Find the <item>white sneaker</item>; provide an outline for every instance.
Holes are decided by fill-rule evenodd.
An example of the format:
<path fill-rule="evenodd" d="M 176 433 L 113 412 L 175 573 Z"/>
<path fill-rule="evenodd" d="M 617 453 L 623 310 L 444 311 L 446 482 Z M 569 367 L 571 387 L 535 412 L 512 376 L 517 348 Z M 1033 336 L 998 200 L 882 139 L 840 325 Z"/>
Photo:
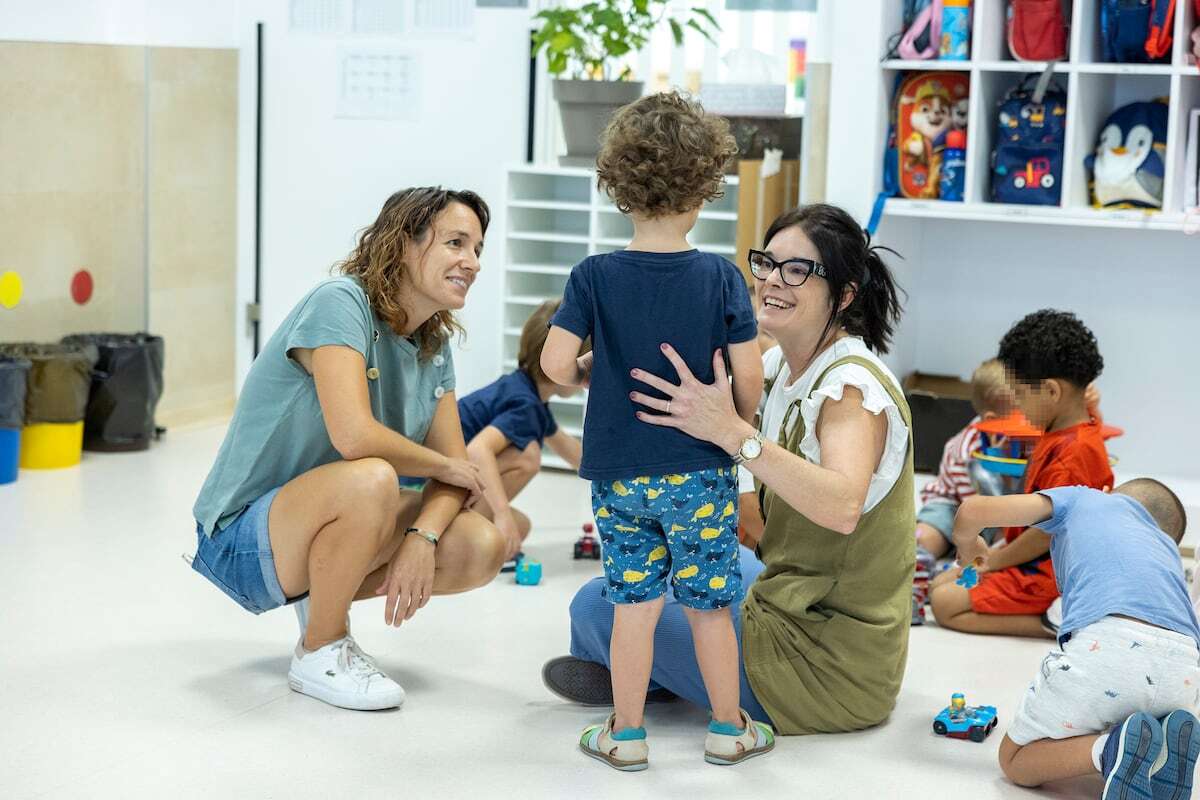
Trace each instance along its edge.
<path fill-rule="evenodd" d="M 401 686 L 383 673 L 369 656 L 362 651 L 349 635 L 309 653 L 299 644 L 291 662 L 288 680 L 291 689 L 338 707 L 356 710 L 378 710 L 398 707 L 404 702 L 405 694 Z"/>

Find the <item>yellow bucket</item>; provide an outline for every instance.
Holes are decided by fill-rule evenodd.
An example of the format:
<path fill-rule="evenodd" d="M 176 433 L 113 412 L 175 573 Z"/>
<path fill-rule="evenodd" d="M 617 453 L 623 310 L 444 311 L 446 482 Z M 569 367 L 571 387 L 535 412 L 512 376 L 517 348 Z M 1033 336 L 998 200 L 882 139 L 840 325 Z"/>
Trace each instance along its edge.
<path fill-rule="evenodd" d="M 69 467 L 79 464 L 81 459 L 84 423 L 80 421 L 75 423 L 38 423 L 25 426 L 22 431 L 19 464 L 22 469 L 55 469 Z"/>

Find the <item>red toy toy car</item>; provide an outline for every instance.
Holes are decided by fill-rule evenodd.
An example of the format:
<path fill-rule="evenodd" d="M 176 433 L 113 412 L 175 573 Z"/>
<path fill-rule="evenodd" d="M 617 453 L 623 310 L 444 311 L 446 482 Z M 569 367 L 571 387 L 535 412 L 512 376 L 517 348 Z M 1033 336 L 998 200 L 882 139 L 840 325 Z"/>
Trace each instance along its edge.
<path fill-rule="evenodd" d="M 574 543 L 574 559 L 588 559 L 599 560 L 601 557 L 601 549 L 600 544 L 594 533 L 594 526 L 591 522 L 582 524 L 583 535 Z"/>
<path fill-rule="evenodd" d="M 1017 174 L 1014 178 L 1014 186 L 1019 189 L 1039 186 L 1046 189 L 1053 187 L 1055 181 L 1052 171 L 1051 163 L 1048 158 L 1038 157 L 1027 162 L 1025 172 Z"/>

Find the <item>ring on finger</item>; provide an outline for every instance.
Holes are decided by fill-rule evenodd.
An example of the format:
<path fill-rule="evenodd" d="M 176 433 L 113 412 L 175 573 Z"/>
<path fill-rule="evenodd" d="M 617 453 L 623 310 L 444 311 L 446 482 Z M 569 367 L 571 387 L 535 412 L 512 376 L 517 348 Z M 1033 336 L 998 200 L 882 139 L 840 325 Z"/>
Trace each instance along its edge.
<path fill-rule="evenodd" d="M 665 411 L 666 414 L 669 415 L 671 414 L 671 401 L 669 400 L 668 399 Z"/>

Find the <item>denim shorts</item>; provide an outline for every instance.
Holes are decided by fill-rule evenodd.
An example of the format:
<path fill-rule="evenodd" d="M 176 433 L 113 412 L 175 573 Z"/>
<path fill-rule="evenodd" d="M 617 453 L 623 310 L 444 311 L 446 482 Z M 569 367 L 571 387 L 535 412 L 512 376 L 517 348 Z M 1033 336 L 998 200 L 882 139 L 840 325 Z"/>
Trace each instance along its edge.
<path fill-rule="evenodd" d="M 952 534 L 954 521 L 958 507 L 956 503 L 940 501 L 935 500 L 927 503 L 920 508 L 916 516 L 916 522 L 926 524 L 936 529 L 949 543 L 953 544 Z"/>
<path fill-rule="evenodd" d="M 215 530 L 211 536 L 206 535 L 201 524 L 197 523 L 198 544 L 192 567 L 245 609 L 256 615 L 301 599 L 308 593 L 291 599 L 285 597 L 277 577 L 268 531 L 268 515 L 272 501 L 279 490 L 274 489 L 256 500 L 222 530 Z"/>

